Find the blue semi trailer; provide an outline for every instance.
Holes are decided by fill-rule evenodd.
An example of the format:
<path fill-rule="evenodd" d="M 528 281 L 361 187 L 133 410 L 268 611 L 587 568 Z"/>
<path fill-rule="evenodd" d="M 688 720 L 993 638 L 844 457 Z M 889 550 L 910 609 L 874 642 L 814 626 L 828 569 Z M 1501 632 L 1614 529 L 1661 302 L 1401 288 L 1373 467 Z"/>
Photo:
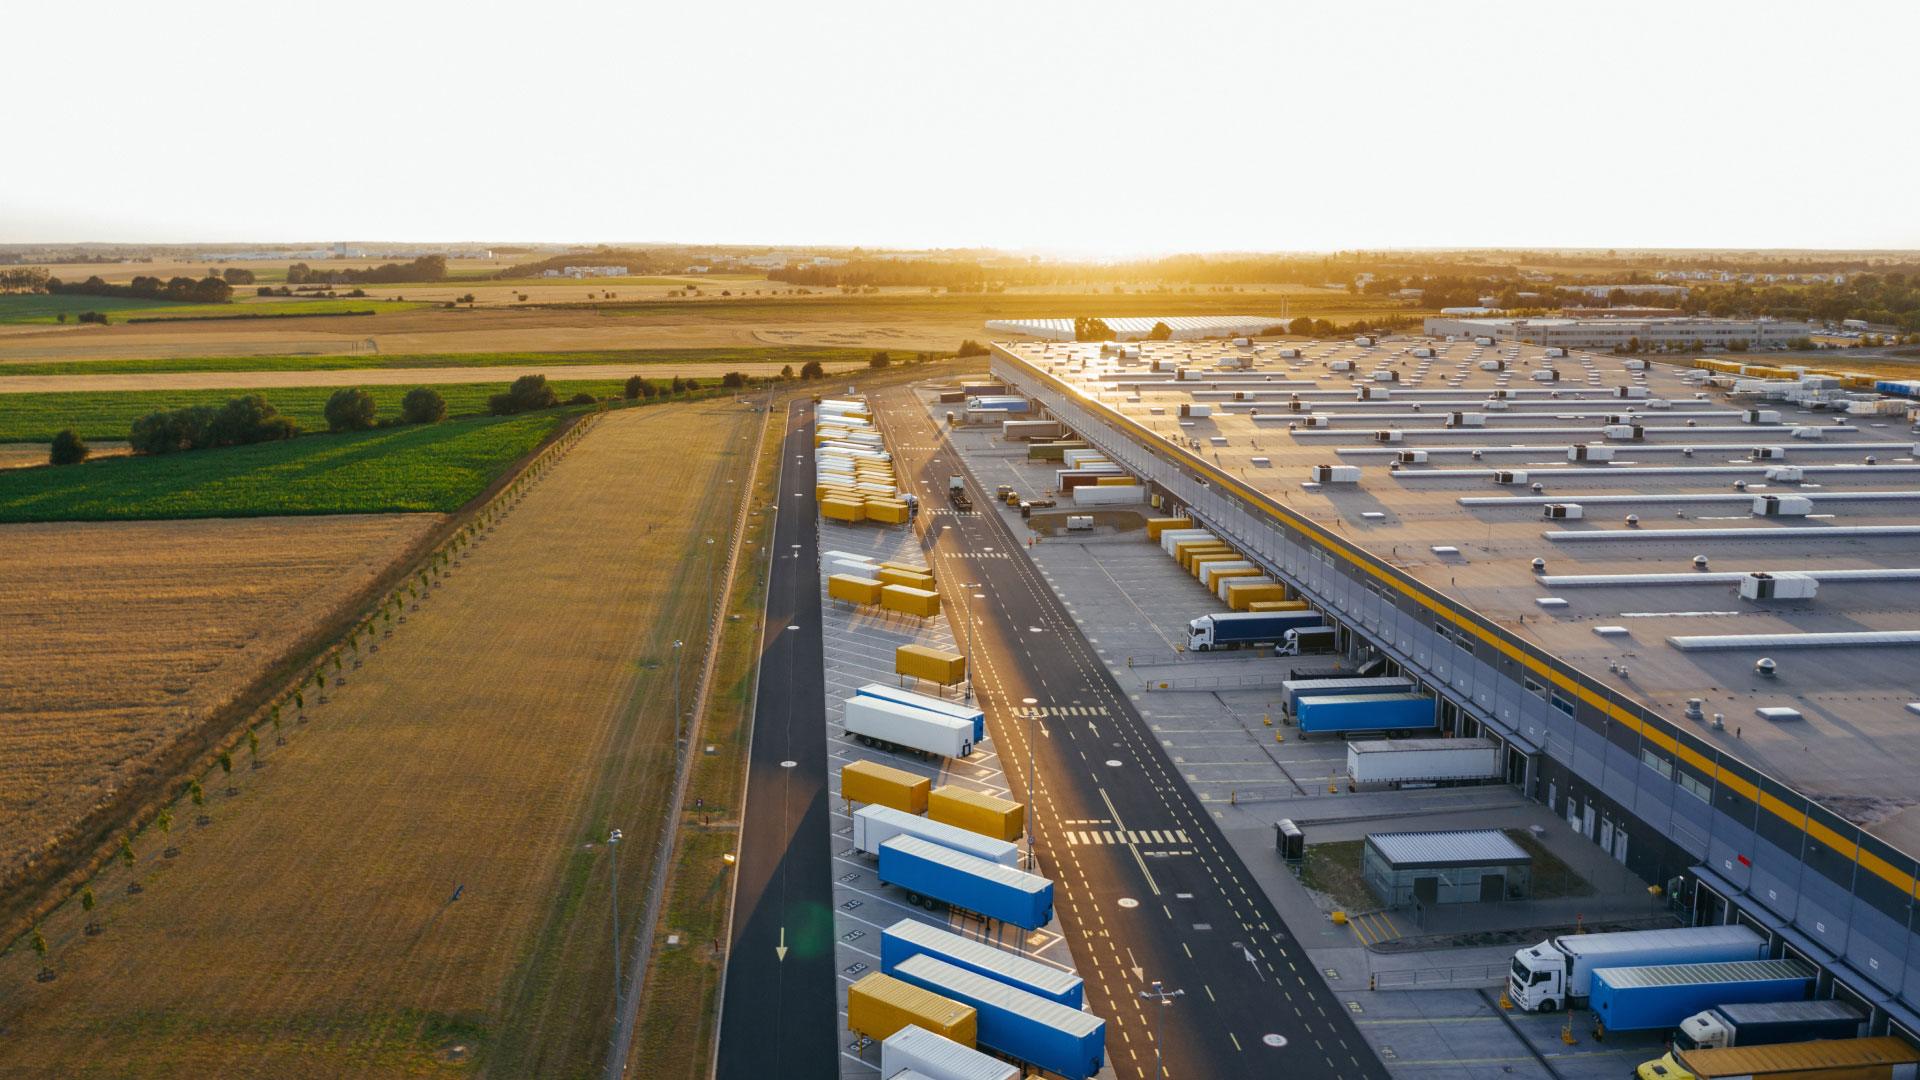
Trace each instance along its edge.
<path fill-rule="evenodd" d="M 1104 1057 L 1104 1021 L 1091 1014 L 1051 1001 L 925 955 L 918 955 L 896 965 L 893 977 L 976 1009 L 978 1046 L 1074 1080 L 1088 1080 L 1100 1071 Z"/>
<path fill-rule="evenodd" d="M 907 900 L 935 911 L 942 903 L 1030 930 L 1041 928 L 1051 921 L 1053 909 L 1053 883 L 1047 879 L 956 851 L 904 833 L 880 844 L 878 874 L 880 881 L 897 885 L 907 891 Z"/>
<path fill-rule="evenodd" d="M 1434 729 L 1437 725 L 1434 698 L 1414 693 L 1367 696 L 1363 694 L 1319 696 L 1297 696 L 1295 700 L 1296 725 L 1303 738 L 1312 733 L 1380 732 L 1398 738 L 1408 733 Z"/>
<path fill-rule="evenodd" d="M 1083 982 L 1076 974 L 909 918 L 883 929 L 881 939 L 881 973 L 893 976 L 896 965 L 916 955 L 926 955 L 1072 1008 L 1080 1008 L 1084 1003 Z"/>
<path fill-rule="evenodd" d="M 1671 1029 L 1701 1010 L 1727 1004 L 1802 1000 L 1812 997 L 1817 970 L 1802 960 L 1786 959 L 1595 969 L 1589 1006 L 1602 1026 L 1609 1030 Z"/>
<path fill-rule="evenodd" d="M 1321 627 L 1325 619 L 1320 613 L 1308 611 L 1289 611 L 1285 612 L 1231 612 L 1208 615 L 1191 620 L 1189 624 L 1188 650 L 1203 651 L 1244 646 L 1277 645 L 1285 642 L 1287 630 Z"/>
<path fill-rule="evenodd" d="M 855 692 L 856 696 L 871 697 L 938 713 L 971 722 L 974 726 L 974 742 L 978 744 L 986 739 L 984 712 L 980 709 L 954 701 L 941 700 L 898 687 L 875 683 L 860 686 Z"/>

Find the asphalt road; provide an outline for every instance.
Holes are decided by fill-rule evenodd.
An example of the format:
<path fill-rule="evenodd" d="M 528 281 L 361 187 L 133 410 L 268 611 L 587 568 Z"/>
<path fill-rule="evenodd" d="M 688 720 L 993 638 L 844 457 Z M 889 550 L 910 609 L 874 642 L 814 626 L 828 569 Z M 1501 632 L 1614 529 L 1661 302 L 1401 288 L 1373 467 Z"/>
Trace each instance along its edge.
<path fill-rule="evenodd" d="M 772 556 L 736 885 L 733 936 L 729 944 L 717 1071 L 718 1080 L 764 1080 L 769 1077 L 830 1080 L 838 1075 L 837 1014 L 833 963 L 824 668 L 810 403 L 803 399 L 789 406 Z"/>
<path fill-rule="evenodd" d="M 950 613 L 962 613 L 968 593 L 985 597 L 973 603 L 976 688 L 1010 784 L 1033 807 L 1038 871 L 1056 881 L 1056 907 L 1094 1012 L 1108 1021 L 1108 1061 L 1122 1080 L 1154 1076 L 1154 1047 L 1163 1046 L 1167 1077 L 1203 1079 L 1292 1077 L 1386 1078 L 1387 1072 L 1358 1033 L 1347 1004 L 1307 959 L 1291 928 L 1284 924 L 1058 599 L 977 483 L 971 488 L 978 514 L 955 514 L 943 508 L 949 476 L 964 469 L 909 390 L 901 388 L 874 395 L 899 474 L 927 505 L 916 524 Z M 1184 854 L 1154 855 L 1142 832 L 1184 836 Z M 1138 996 L 1155 979 L 1185 995 L 1166 1007 Z M 1038 781 L 1028 797 L 1026 762 L 1031 751 Z M 1025 698 L 1050 713 L 1028 724 Z"/>

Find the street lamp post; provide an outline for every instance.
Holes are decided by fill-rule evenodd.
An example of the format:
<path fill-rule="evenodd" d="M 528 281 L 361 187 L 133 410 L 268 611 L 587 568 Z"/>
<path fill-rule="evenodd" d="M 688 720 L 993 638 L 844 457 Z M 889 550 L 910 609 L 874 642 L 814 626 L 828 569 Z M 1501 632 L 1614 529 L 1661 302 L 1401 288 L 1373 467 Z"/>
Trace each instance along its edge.
<path fill-rule="evenodd" d="M 676 705 L 675 717 L 676 725 L 675 751 L 677 760 L 679 754 L 681 730 L 680 667 L 680 650 L 683 644 L 682 640 L 675 640 L 672 646 L 675 663 L 675 683 Z"/>
<path fill-rule="evenodd" d="M 977 596 L 971 590 L 981 587 L 983 583 L 962 583 L 961 587 L 966 591 L 965 595 L 967 655 L 967 698 L 971 699 L 973 695 L 973 685 L 975 673 L 972 660 L 973 642 L 973 618 L 971 614 L 971 600 Z"/>
<path fill-rule="evenodd" d="M 705 539 L 707 568 L 707 604 L 709 619 L 713 618 L 712 595 L 712 563 L 711 559 L 714 541 L 711 537 Z"/>
<path fill-rule="evenodd" d="M 1022 699 L 1027 712 L 1028 726 L 1029 774 L 1026 792 L 1028 803 L 1026 812 L 1027 854 L 1027 865 L 1030 872 L 1035 865 L 1033 849 L 1035 792 L 1034 787 L 1035 776 L 1034 767 L 1034 720 L 1037 713 L 1037 698 L 1027 697 Z"/>
<path fill-rule="evenodd" d="M 618 1013 L 624 987 L 621 971 L 621 943 L 618 928 L 617 861 L 617 844 L 623 837 L 622 830 L 614 829 L 609 832 L 608 842 L 610 855 L 613 905 L 613 948 L 616 967 L 616 997 L 615 1006 Z"/>
<path fill-rule="evenodd" d="M 1165 990 L 1161 981 L 1155 979 L 1150 990 L 1142 990 L 1139 995 L 1142 999 L 1157 999 L 1162 1007 L 1159 1014 L 1156 1029 L 1156 1078 L 1163 1080 L 1165 1073 L 1163 1063 L 1163 1038 L 1165 1009 L 1172 1004 L 1173 1000 L 1185 995 L 1183 989 Z"/>

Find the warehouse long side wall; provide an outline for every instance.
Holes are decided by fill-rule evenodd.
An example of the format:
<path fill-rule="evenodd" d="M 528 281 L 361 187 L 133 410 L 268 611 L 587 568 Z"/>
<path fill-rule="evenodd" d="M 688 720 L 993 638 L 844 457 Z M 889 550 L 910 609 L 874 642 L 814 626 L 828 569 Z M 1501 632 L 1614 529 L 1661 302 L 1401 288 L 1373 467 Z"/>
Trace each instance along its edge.
<path fill-rule="evenodd" d="M 1920 914 L 1915 904 L 1920 862 L 1886 843 L 1452 600 L 1431 590 L 1363 550 L 996 346 L 992 370 L 1129 471 L 1157 486 L 1208 527 L 1445 698 L 1441 718 L 1458 733 L 1493 736 L 1507 745 L 1508 778 L 1586 831 L 1590 813 L 1596 843 L 1605 829 L 1609 849 L 1651 884 L 1682 878 L 1690 891 L 1704 867 L 1729 895 L 1715 913 L 1731 921 L 1742 908 L 1790 934 L 1850 992 L 1911 1028 L 1920 1002 Z"/>

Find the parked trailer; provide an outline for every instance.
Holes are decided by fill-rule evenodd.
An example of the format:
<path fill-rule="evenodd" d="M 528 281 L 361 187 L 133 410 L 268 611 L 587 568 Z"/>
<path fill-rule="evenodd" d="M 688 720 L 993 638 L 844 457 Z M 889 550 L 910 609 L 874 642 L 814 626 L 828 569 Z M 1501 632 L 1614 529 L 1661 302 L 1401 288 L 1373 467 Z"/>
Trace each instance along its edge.
<path fill-rule="evenodd" d="M 1598 1022 L 1608 1030 L 1638 1030 L 1671 1029 L 1693 1013 L 1711 1005 L 1802 999 L 1812 994 L 1818 969 L 1802 960 L 1786 959 L 1595 969 L 1589 1004 Z"/>
<path fill-rule="evenodd" d="M 1020 1080 L 1020 1068 L 910 1023 L 881 1043 L 881 1077 L 891 1080 L 919 1077 L 929 1080 Z"/>
<path fill-rule="evenodd" d="M 881 971 L 891 975 L 898 964 L 916 955 L 924 954 L 1077 1010 L 1085 1004 L 1082 980 L 1077 974 L 908 918 L 882 930 L 881 940 Z"/>
<path fill-rule="evenodd" d="M 1401 677 L 1355 677 L 1343 676 L 1335 678 L 1291 679 L 1281 682 L 1279 701 L 1283 712 L 1291 715 L 1297 700 L 1300 696 L 1376 695 L 1409 693 L 1416 687 L 1413 680 Z"/>
<path fill-rule="evenodd" d="M 1866 1017 L 1858 1009 L 1837 1000 L 1826 1000 L 1727 1004 L 1707 1009 L 1681 1021 L 1671 1043 L 1677 1049 L 1703 1049 L 1765 1045 L 1819 1039 L 1855 1038 L 1863 1034 Z"/>
<path fill-rule="evenodd" d="M 985 741 L 984 711 L 973 706 L 917 693 L 903 688 L 870 682 L 856 689 L 856 696 L 871 697 L 938 713 L 968 721 L 973 727 L 975 743 Z"/>
<path fill-rule="evenodd" d="M 880 844 L 878 878 L 883 882 L 897 885 L 907 892 L 907 900 L 935 911 L 943 904 L 1034 931 L 1050 923 L 1053 915 L 1053 884 L 1050 880 L 910 835 L 898 835 Z"/>
<path fill-rule="evenodd" d="M 1871 1038 L 1816 1041 L 1740 1048 L 1679 1050 L 1662 1060 L 1673 1061 L 1674 1070 L 1663 1074 L 1649 1068 L 1659 1062 L 1643 1065 L 1638 1075 L 1649 1080 L 1913 1080 L 1920 1075 L 1920 1051 L 1899 1037 L 1886 1036 Z"/>
<path fill-rule="evenodd" d="M 848 1030 L 872 1039 L 884 1040 L 909 1025 L 922 1027 L 969 1048 L 976 1044 L 977 1012 L 973 1007 L 912 983 L 872 971 L 848 988 Z"/>
<path fill-rule="evenodd" d="M 847 733 L 862 744 L 892 750 L 909 749 L 923 756 L 931 754 L 958 759 L 971 755 L 974 745 L 972 724 L 949 716 L 874 698 L 857 696 L 845 700 L 844 723 Z"/>
<path fill-rule="evenodd" d="M 1313 733 L 1341 733 L 1367 731 L 1393 733 L 1392 737 L 1402 737 L 1401 733 L 1429 730 L 1436 728 L 1435 699 L 1416 693 L 1378 696 L 1352 695 L 1298 698 L 1295 711 L 1296 726 L 1302 738 Z"/>
<path fill-rule="evenodd" d="M 930 819 L 980 834 L 1008 841 L 1018 840 L 1025 832 L 1025 806 L 1021 803 L 984 794 L 950 784 L 930 791 L 927 810 Z"/>
<path fill-rule="evenodd" d="M 1592 973 L 1596 968 L 1759 960 L 1766 958 L 1766 942 L 1751 929 L 1741 926 L 1705 926 L 1643 931 L 1564 935 L 1516 951 L 1509 975 L 1508 998 L 1523 1011 L 1551 1012 L 1561 1008 L 1585 1008 L 1590 995 Z"/>
<path fill-rule="evenodd" d="M 841 772 L 843 801 L 881 806 L 912 815 L 923 814 L 927 808 L 931 784 L 929 778 L 866 760 L 858 760 L 843 766 Z"/>
<path fill-rule="evenodd" d="M 1105 1022 L 1092 1014 L 1053 1002 L 923 954 L 902 962 L 895 970 L 898 979 L 976 1009 L 979 1046 L 1073 1080 L 1088 1080 L 1099 1072 L 1104 1062 Z"/>
<path fill-rule="evenodd" d="M 1057 439 L 1062 433 L 1060 422 L 1052 420 L 1030 420 L 1026 421 L 1002 421 L 1002 437 L 1009 439 Z"/>
<path fill-rule="evenodd" d="M 1286 630 L 1321 625 L 1322 617 L 1316 612 L 1248 612 L 1213 613 L 1193 620 L 1189 623 L 1187 647 L 1194 652 L 1247 645 L 1276 644 L 1284 641 Z"/>
<path fill-rule="evenodd" d="M 1501 776 L 1499 744 L 1490 739 L 1396 739 L 1348 743 L 1347 768 L 1350 779 L 1357 783 L 1379 783 L 1397 786 L 1440 786 L 1498 780 Z"/>
<path fill-rule="evenodd" d="M 1018 846 L 1008 841 L 987 836 L 890 807 L 869 805 L 853 814 L 853 845 L 858 852 L 878 857 L 882 843 L 897 836 L 907 835 L 1010 868 L 1017 868 L 1020 859 Z"/>
<path fill-rule="evenodd" d="M 964 654 L 950 653 L 918 645 L 904 645 L 896 647 L 896 673 L 930 681 L 942 685 L 951 685 L 966 679 L 966 659 Z"/>

